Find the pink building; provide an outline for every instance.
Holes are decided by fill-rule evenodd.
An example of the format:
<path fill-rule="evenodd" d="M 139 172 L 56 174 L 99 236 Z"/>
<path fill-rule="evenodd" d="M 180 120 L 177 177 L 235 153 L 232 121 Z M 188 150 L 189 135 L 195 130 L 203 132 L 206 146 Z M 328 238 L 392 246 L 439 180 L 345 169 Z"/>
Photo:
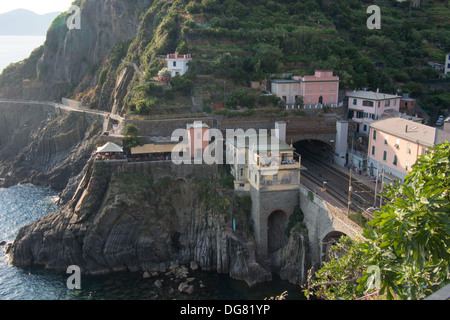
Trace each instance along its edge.
<path fill-rule="evenodd" d="M 303 96 L 304 104 L 307 105 L 314 105 L 318 104 L 327 105 L 337 105 L 338 101 L 339 83 L 339 77 L 333 75 L 333 71 L 323 70 L 317 70 L 314 75 L 304 76 L 293 76 L 292 79 L 278 79 L 272 80 L 272 85 L 271 92 L 283 99 L 287 105 L 295 105 L 298 97 Z"/>
<path fill-rule="evenodd" d="M 370 126 L 368 149 L 368 155 L 367 172 L 371 175 L 376 175 L 378 169 L 379 177 L 384 167 L 384 172 L 385 182 L 396 180 L 403 180 L 406 175 L 410 172 L 418 157 L 425 154 L 429 148 L 445 141 L 450 141 L 450 134 L 438 129 L 409 120 L 395 117 L 373 122 Z"/>
<path fill-rule="evenodd" d="M 203 152 L 206 147 L 210 144 L 210 137 L 208 136 L 209 126 L 201 121 L 196 121 L 193 123 L 187 124 L 188 144 L 188 154 L 190 154 L 190 157 L 201 160 L 203 156 Z"/>
<path fill-rule="evenodd" d="M 349 119 L 350 119 L 356 123 L 356 132 L 359 132 L 367 134 L 369 133 L 369 125 L 380 118 L 387 110 L 399 111 L 400 103 L 400 96 L 369 91 L 351 91 L 346 94 L 348 98 Z"/>

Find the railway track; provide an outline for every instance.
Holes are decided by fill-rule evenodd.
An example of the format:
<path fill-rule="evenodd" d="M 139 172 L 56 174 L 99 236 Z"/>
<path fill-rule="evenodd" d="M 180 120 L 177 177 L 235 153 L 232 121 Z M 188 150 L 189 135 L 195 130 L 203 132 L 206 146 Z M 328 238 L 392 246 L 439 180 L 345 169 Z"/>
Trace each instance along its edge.
<path fill-rule="evenodd" d="M 327 183 L 326 188 L 328 193 L 341 203 L 347 206 L 348 202 L 348 190 L 350 177 L 349 173 L 346 173 L 331 167 L 321 159 L 313 154 L 305 150 L 301 150 L 302 158 L 302 165 L 303 165 L 310 170 L 303 172 L 303 176 L 316 185 L 322 186 L 325 180 Z M 352 179 L 351 184 L 352 188 L 351 195 L 351 202 L 350 209 L 354 211 L 366 211 L 369 207 L 373 207 L 374 203 L 374 189 L 359 181 Z M 317 171 L 317 174 L 312 172 Z M 387 201 L 383 201 L 384 204 Z"/>
<path fill-rule="evenodd" d="M 346 197 L 346 195 L 342 193 L 342 190 L 337 190 L 333 188 L 328 185 L 325 186 L 326 190 L 325 192 L 331 196 L 340 203 L 347 208 L 348 204 L 348 193 Z M 302 171 L 302 177 L 305 178 L 315 185 L 321 187 L 322 189 L 323 185 L 323 181 L 319 178 L 313 175 L 306 171 Z M 363 207 L 356 203 L 352 202 L 350 205 L 350 210 L 354 212 L 359 211 L 363 211 L 367 209 Z"/>

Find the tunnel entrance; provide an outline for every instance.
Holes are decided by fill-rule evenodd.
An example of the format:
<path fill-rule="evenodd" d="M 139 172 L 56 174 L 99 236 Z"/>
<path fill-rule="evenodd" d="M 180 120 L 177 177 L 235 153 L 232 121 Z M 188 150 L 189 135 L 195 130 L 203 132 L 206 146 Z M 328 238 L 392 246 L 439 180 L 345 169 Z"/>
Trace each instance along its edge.
<path fill-rule="evenodd" d="M 288 217 L 285 211 L 277 210 L 270 214 L 268 221 L 268 253 L 270 254 L 280 249 L 286 245 L 288 239 L 285 234 L 285 230 L 288 224 Z"/>
<path fill-rule="evenodd" d="M 302 140 L 295 143 L 294 144 L 295 151 L 302 156 L 302 158 L 316 157 L 322 159 L 320 160 L 324 160 L 331 161 L 334 157 L 334 151 L 332 147 L 328 144 L 319 140 L 309 139 L 307 140 Z"/>

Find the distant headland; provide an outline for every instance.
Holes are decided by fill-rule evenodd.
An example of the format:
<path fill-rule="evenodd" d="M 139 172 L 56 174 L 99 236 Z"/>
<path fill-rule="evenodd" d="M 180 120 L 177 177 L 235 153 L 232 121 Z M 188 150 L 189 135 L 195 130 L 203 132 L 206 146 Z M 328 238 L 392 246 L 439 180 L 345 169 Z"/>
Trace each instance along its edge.
<path fill-rule="evenodd" d="M 54 19 L 61 13 L 59 12 L 54 12 L 41 15 L 25 9 L 19 9 L 0 14 L 0 35 L 28 35 L 45 36 L 49 27 Z"/>

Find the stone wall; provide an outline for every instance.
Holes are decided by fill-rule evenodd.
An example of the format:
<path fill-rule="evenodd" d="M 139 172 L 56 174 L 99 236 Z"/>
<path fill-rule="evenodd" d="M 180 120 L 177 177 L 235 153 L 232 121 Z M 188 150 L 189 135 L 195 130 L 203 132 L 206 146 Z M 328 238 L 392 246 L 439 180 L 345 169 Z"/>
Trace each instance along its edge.
<path fill-rule="evenodd" d="M 328 234 L 334 231 L 338 231 L 352 237 L 362 233 L 362 229 L 337 209 L 325 201 L 318 195 L 307 188 L 301 185 L 299 189 L 300 199 L 300 207 L 304 214 L 304 221 L 308 229 L 308 235 L 310 247 L 311 259 L 311 265 L 316 266 L 320 265 L 322 261 L 322 241 Z"/>
<path fill-rule="evenodd" d="M 254 232 L 258 247 L 258 253 L 263 257 L 267 256 L 268 252 L 268 221 L 271 214 L 278 210 L 285 212 L 287 214 L 286 221 L 288 221 L 290 216 L 299 202 L 299 193 L 298 189 L 279 191 L 258 191 L 251 185 L 250 193 L 252 201 L 252 218 L 254 225 Z"/>

